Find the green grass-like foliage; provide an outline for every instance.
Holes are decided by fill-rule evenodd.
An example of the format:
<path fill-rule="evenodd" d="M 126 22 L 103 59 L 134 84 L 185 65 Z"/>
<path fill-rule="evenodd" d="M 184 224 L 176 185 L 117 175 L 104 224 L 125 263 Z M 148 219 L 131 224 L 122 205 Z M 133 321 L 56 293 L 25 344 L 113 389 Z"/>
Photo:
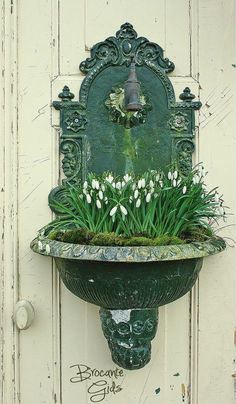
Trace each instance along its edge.
<path fill-rule="evenodd" d="M 80 185 L 66 185 L 67 197 L 61 202 L 53 201 L 54 207 L 61 212 L 61 216 L 48 226 L 48 232 L 62 231 L 60 237 L 64 242 L 67 236 L 63 235 L 63 231 L 77 228 L 92 232 L 93 236 L 99 233 L 107 234 L 111 233 L 119 245 L 118 236 L 133 238 L 134 245 L 139 245 L 136 235 L 142 235 L 146 238 L 163 238 L 164 236 L 182 238 L 187 238 L 195 234 L 197 239 L 202 230 L 205 229 L 205 235 L 212 235 L 214 223 L 221 217 L 225 216 L 222 197 L 218 194 L 217 187 L 207 192 L 204 180 L 205 174 L 202 166 L 197 166 L 185 177 L 181 177 L 177 170 L 169 171 L 167 175 L 156 171 L 149 171 L 140 176 L 129 174 L 119 176 L 106 172 L 101 175 L 89 174 L 86 181 Z M 90 237 L 88 244 L 92 241 Z M 127 242 L 130 246 L 131 241 Z"/>

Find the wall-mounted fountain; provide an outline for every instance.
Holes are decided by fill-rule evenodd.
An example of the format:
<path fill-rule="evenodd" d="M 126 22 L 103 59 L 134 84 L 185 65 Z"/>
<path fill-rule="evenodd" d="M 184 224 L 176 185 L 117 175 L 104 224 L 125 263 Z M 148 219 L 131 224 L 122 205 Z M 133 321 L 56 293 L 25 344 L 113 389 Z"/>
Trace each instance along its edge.
<path fill-rule="evenodd" d="M 66 85 L 59 95 L 60 101 L 53 101 L 53 107 L 60 111 L 60 151 L 63 155 L 62 168 L 65 177 L 60 185 L 51 191 L 48 204 L 59 219 L 67 216 L 62 207 L 68 205 L 68 187 L 75 189 L 85 182 L 90 172 L 100 175 L 108 171 L 121 176 L 131 173 L 138 176 L 149 170 L 168 172 L 170 165 L 174 164 L 178 176 L 182 178 L 188 176 L 192 169 L 192 156 L 194 149 L 195 111 L 201 107 L 201 103 L 195 99 L 189 88 L 185 88 L 180 95 L 180 101 L 176 101 L 172 84 L 167 75 L 174 70 L 174 64 L 163 56 L 163 51 L 161 47 L 143 37 L 138 37 L 131 24 L 125 23 L 115 35 L 97 44 L 91 49 L 91 57 L 80 63 L 80 71 L 86 75 L 80 87 L 79 101 L 74 100 L 74 95 Z M 216 237 L 209 237 L 205 240 L 173 245 L 91 245 L 71 243 L 48 237 L 48 232 L 43 232 L 30 244 L 33 251 L 54 258 L 61 277 L 65 285 L 72 293 L 86 301 L 101 306 L 100 315 L 103 331 L 110 348 L 113 361 L 122 367 L 130 370 L 141 368 L 149 362 L 151 355 L 151 340 L 155 337 L 158 321 L 158 307 L 176 300 L 189 291 L 195 283 L 202 265 L 203 257 L 220 252 L 226 247 L 224 241 Z"/>

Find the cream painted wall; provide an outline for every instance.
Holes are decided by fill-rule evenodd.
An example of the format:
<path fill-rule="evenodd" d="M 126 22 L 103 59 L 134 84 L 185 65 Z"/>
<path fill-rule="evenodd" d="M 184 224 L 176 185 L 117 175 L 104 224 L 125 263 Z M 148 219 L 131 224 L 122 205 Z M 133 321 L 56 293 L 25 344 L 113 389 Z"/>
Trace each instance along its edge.
<path fill-rule="evenodd" d="M 234 36 L 235 6 L 233 0 L 150 0 L 145 3 L 140 0 L 39 0 L 0 0 L 2 24 L 1 93 L 1 168 L 0 172 L 1 230 L 5 240 L 1 244 L 1 368 L 2 376 L 0 400 L 3 404 L 46 404 L 59 403 L 64 404 L 91 403 L 91 395 L 87 391 L 90 385 L 99 379 L 92 377 L 88 382 L 70 383 L 76 372 L 75 364 L 85 364 L 90 367 L 105 370 L 114 368 L 98 322 L 97 308 L 75 298 L 61 285 L 51 259 L 37 256 L 30 251 L 29 244 L 38 229 L 52 218 L 47 203 L 47 194 L 58 181 L 58 113 L 49 106 L 64 85 L 68 84 L 76 95 L 83 77 L 78 68 L 79 63 L 86 58 L 92 45 L 115 33 L 123 22 L 130 21 L 140 35 L 160 44 L 176 66 L 171 78 L 177 95 L 187 84 L 203 103 L 196 132 L 197 150 L 195 160 L 203 161 L 208 171 L 208 186 L 218 185 L 233 213 L 235 212 L 235 118 L 234 81 L 235 69 Z M 143 369 L 135 372 L 125 371 L 119 381 L 123 390 L 117 394 L 109 393 L 102 402 L 112 404 L 156 404 L 234 404 L 234 361 L 235 289 L 235 249 L 229 247 L 225 253 L 206 259 L 198 284 L 190 294 L 161 309 L 158 335 L 153 343 L 152 362 Z M 30 329 L 18 332 L 12 320 L 15 303 L 21 299 L 27 299 L 34 305 L 35 320 Z M 236 239 L 236 227 L 227 227 L 221 234 Z M 235 223 L 235 217 L 230 215 L 228 223 Z"/>

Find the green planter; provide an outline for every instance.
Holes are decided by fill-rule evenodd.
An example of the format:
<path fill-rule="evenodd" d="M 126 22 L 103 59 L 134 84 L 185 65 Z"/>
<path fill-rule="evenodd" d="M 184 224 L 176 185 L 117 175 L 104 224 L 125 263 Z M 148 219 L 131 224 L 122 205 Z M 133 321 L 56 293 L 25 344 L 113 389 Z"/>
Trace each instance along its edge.
<path fill-rule="evenodd" d="M 50 208 L 61 221 L 69 218 L 66 208 L 71 197 L 68 187 L 80 187 L 88 177 L 88 173 L 99 175 L 108 171 L 119 176 L 132 173 L 138 176 L 150 170 L 163 171 L 166 175 L 173 163 L 177 174 L 171 185 L 178 186 L 177 177 L 183 178 L 181 200 L 187 190 L 184 180 L 192 170 L 192 156 L 194 149 L 195 111 L 200 110 L 201 104 L 187 86 L 179 96 L 181 101 L 176 100 L 172 84 L 167 74 L 174 70 L 174 63 L 164 56 L 163 48 L 143 37 L 139 37 L 130 22 L 121 25 L 116 35 L 94 45 L 91 50 L 91 56 L 80 64 L 80 71 L 86 75 L 80 87 L 79 99 L 74 101 L 74 95 L 66 85 L 57 97 L 61 99 L 53 102 L 54 108 L 60 112 L 59 151 L 62 156 L 63 182 L 51 190 L 48 200 Z M 67 288 L 75 295 L 86 301 L 101 306 L 100 315 L 103 331 L 111 350 L 113 361 L 122 367 L 130 370 L 143 367 L 151 358 L 151 341 L 155 335 L 158 323 L 158 307 L 176 300 L 191 290 L 197 278 L 202 265 L 203 257 L 220 252 L 226 247 L 223 239 L 215 238 L 208 241 L 180 245 L 135 247 L 105 247 L 71 244 L 50 240 L 41 236 L 31 243 L 31 248 L 37 253 L 54 257 L 62 280 Z M 178 213 L 175 220 L 177 225 L 182 212 L 173 206 Z M 121 209 L 120 197 L 115 208 Z M 97 199 L 96 206 L 100 209 L 101 201 Z M 136 202 L 136 208 L 140 208 L 141 200 Z M 80 215 L 83 209 L 79 208 L 76 214 Z M 74 217 L 73 212 L 71 225 L 73 229 Z M 87 222 L 84 227 L 80 222 L 79 227 L 87 228 Z M 161 228 L 160 235 L 165 233 Z M 88 196 L 85 191 L 88 204 Z"/>
<path fill-rule="evenodd" d="M 151 341 L 156 333 L 158 321 L 158 307 L 174 301 L 190 291 L 196 281 L 203 262 L 203 257 L 217 253 L 225 249 L 225 243 L 220 237 L 206 242 L 197 242 L 183 245 L 150 247 L 105 247 L 69 244 L 44 238 L 36 239 L 30 244 L 33 251 L 37 253 L 54 257 L 61 278 L 66 287 L 75 295 L 87 302 L 95 304 L 101 307 L 100 314 L 103 332 L 108 341 L 113 361 L 120 366 L 129 370 L 141 368 L 147 364 L 151 357 Z"/>

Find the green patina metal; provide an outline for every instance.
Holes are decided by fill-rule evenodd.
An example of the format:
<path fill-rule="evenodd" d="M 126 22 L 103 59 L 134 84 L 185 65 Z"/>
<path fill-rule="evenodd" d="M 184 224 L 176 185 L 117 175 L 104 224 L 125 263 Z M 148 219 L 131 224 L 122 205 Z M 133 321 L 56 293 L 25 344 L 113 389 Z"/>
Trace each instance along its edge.
<path fill-rule="evenodd" d="M 219 237 L 202 242 L 194 242 L 186 244 L 159 246 L 132 246 L 126 247 L 120 246 L 103 246 L 81 245 L 53 240 L 43 236 L 39 236 L 32 241 L 31 246 L 34 252 L 44 255 L 48 255 L 55 257 L 73 260 L 73 259 L 81 261 L 122 262 L 142 263 L 155 261 L 172 261 L 206 257 L 223 251 L 226 247 L 225 241 Z"/>
<path fill-rule="evenodd" d="M 88 172 L 101 173 L 108 170 L 121 175 L 130 171 L 139 174 L 149 169 L 167 171 L 170 164 L 174 161 L 181 175 L 187 174 L 192 167 L 192 155 L 194 151 L 195 113 L 201 106 L 187 86 L 180 95 L 180 102 L 176 101 L 172 84 L 167 74 L 174 70 L 174 64 L 163 56 L 163 51 L 160 46 L 143 37 L 138 37 L 131 24 L 125 23 L 115 35 L 97 44 L 91 49 L 91 57 L 82 62 L 79 67 L 85 77 L 81 85 L 78 101 L 74 100 L 74 95 L 66 85 L 59 95 L 60 101 L 53 101 L 53 107 L 60 111 L 60 152 L 63 156 L 62 169 L 65 177 L 60 185 L 52 190 L 49 195 L 49 205 L 58 216 L 62 213 L 52 205 L 52 198 L 60 202 L 65 198 L 66 187 L 67 183 L 76 185 L 85 179 Z M 149 362 L 151 354 L 151 340 L 155 337 L 158 321 L 158 307 L 173 301 L 187 293 L 195 283 L 202 265 L 203 257 L 223 251 L 226 245 L 222 239 L 216 238 L 206 241 L 180 245 L 129 247 L 118 247 L 79 245 L 51 240 L 42 234 L 30 244 L 34 252 L 44 255 L 54 257 L 61 277 L 65 285 L 72 293 L 86 301 L 101 306 L 100 315 L 103 331 L 109 345 L 114 363 L 127 369 L 139 369 Z M 124 84 L 128 77 L 131 60 L 135 61 L 137 78 L 140 84 L 139 111 L 127 111 L 124 105 Z"/>
<path fill-rule="evenodd" d="M 199 109 L 202 104 L 198 101 L 193 101 L 194 97 L 189 88 L 185 88 L 180 96 L 181 102 L 176 102 L 173 86 L 167 75 L 174 70 L 174 64 L 163 56 L 163 51 L 160 46 L 143 37 L 139 37 L 131 24 L 124 23 L 114 37 L 110 37 L 94 46 L 91 51 L 91 57 L 80 63 L 80 70 L 86 75 L 81 85 L 78 101 L 74 101 L 74 96 L 66 85 L 59 95 L 60 101 L 54 101 L 53 106 L 60 111 L 60 151 L 64 156 L 62 163 L 62 167 L 65 177 L 60 186 L 52 190 L 48 200 L 51 205 L 52 197 L 62 201 L 65 190 L 64 186 L 66 182 L 75 183 L 85 179 L 87 172 L 101 173 L 105 171 L 111 171 L 120 174 L 130 171 L 141 173 L 149 169 L 162 169 L 166 171 L 168 167 L 173 161 L 177 162 L 178 169 L 183 174 L 187 174 L 192 166 L 192 155 L 194 151 L 194 136 L 195 124 L 194 111 Z M 140 102 L 143 108 L 138 111 L 126 111 L 124 107 L 124 84 L 127 79 L 132 58 L 136 64 L 136 73 L 141 86 Z M 60 214 L 55 208 L 51 207 L 55 213 Z"/>
<path fill-rule="evenodd" d="M 151 360 L 151 341 L 155 336 L 158 324 L 158 309 L 111 310 L 100 308 L 100 317 L 104 334 L 108 342 L 111 352 L 113 361 L 120 366 L 126 369 L 138 369 L 146 365 Z"/>
<path fill-rule="evenodd" d="M 100 306 L 100 315 L 103 331 L 109 345 L 113 361 L 121 367 L 131 370 L 139 369 L 147 364 L 151 357 L 151 341 L 156 333 L 158 317 L 158 307 L 174 301 L 190 291 L 196 281 L 203 262 L 203 257 L 221 252 L 225 247 L 225 242 L 220 237 L 203 242 L 197 242 L 184 245 L 179 245 L 151 247 L 107 247 L 79 245 L 51 240 L 45 237 L 40 236 L 32 242 L 31 247 L 34 251 L 43 255 L 49 255 L 54 257 L 62 280 L 66 287 L 76 296 L 90 303 Z"/>

